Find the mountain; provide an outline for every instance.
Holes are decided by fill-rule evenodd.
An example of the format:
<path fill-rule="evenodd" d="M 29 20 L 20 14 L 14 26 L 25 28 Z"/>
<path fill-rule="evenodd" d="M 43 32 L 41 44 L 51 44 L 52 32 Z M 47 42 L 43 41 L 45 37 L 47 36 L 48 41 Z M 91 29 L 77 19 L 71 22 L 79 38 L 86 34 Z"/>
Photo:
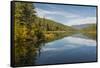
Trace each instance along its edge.
<path fill-rule="evenodd" d="M 73 28 L 78 29 L 88 28 L 90 26 L 94 24 L 94 23 L 90 24 L 86 24 L 76 25 L 72 25 Z"/>
<path fill-rule="evenodd" d="M 84 34 L 85 35 L 86 35 L 92 39 L 96 39 L 97 33 L 97 28 L 96 24 L 90 24 L 89 26 L 80 30 L 80 32 Z"/>
<path fill-rule="evenodd" d="M 34 22 L 33 26 L 37 28 L 39 28 L 44 31 L 74 31 L 75 29 L 69 26 L 61 24 L 61 23 L 48 19 L 44 18 L 41 18 L 37 17 L 36 22 Z"/>
<path fill-rule="evenodd" d="M 96 31 L 96 26 L 97 28 L 96 24 L 90 24 L 89 26 L 82 29 L 83 30 L 88 32 L 89 31 L 93 31 L 91 32 Z"/>

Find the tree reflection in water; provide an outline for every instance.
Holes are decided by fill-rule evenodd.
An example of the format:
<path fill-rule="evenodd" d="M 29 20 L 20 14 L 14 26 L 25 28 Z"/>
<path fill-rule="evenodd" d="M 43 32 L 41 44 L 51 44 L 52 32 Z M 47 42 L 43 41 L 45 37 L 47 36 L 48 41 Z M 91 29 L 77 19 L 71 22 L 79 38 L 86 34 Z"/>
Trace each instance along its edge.
<path fill-rule="evenodd" d="M 17 41 L 17 43 L 15 45 L 15 63 L 14 61 L 15 66 L 24 66 L 31 65 L 35 65 L 36 56 L 40 56 L 41 51 L 40 51 L 42 46 L 44 45 L 43 41 L 39 41 L 35 43 L 34 43 L 31 41 L 26 42 L 19 40 L 21 41 Z"/>
<path fill-rule="evenodd" d="M 30 40 L 24 41 L 24 40 L 19 38 L 16 42 L 15 40 L 15 48 L 14 46 L 15 50 L 15 53 L 14 66 L 25 66 L 36 65 L 35 62 L 37 59 L 41 54 L 41 50 L 42 46 L 45 46 L 45 43 L 48 42 L 52 42 L 52 41 L 60 39 L 66 37 L 64 36 L 69 36 L 69 33 L 68 35 L 64 34 L 60 34 L 58 35 L 53 38 L 49 39 L 46 39 L 42 38 L 41 41 L 39 37 L 37 41 L 35 40 Z M 72 35 L 71 33 L 70 35 Z"/>

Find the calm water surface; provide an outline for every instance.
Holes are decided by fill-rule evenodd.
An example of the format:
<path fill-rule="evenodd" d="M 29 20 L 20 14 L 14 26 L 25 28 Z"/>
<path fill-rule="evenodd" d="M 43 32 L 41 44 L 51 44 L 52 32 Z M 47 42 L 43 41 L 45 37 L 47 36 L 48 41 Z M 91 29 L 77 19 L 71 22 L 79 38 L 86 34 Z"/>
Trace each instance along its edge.
<path fill-rule="evenodd" d="M 36 56 L 35 65 L 50 64 L 65 63 L 84 62 L 92 61 L 96 61 L 96 40 L 89 39 L 88 37 L 81 34 L 73 34 L 75 35 L 65 37 L 61 39 L 46 43 L 44 46 L 42 46 L 39 52 L 40 52 L 40 54 Z"/>

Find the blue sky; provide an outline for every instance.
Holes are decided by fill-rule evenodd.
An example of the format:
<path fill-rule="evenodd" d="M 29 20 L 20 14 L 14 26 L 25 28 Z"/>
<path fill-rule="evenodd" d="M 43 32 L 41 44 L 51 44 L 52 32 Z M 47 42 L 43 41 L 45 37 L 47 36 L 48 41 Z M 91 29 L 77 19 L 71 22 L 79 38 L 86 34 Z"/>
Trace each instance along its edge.
<path fill-rule="evenodd" d="M 83 6 L 79 6 L 65 5 L 50 4 L 46 4 L 34 3 L 35 9 L 37 13 L 36 14 L 40 17 L 44 17 L 55 21 L 63 24 L 71 26 L 72 25 L 88 24 L 92 23 L 96 23 L 96 7 Z"/>

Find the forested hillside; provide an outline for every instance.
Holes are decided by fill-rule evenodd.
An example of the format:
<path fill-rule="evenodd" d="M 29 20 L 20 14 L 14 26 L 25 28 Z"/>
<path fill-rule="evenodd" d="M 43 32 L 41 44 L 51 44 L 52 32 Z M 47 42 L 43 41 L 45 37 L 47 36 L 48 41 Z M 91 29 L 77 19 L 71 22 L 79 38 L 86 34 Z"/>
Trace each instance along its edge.
<path fill-rule="evenodd" d="M 72 27 L 65 25 L 62 24 L 49 19 L 36 17 L 35 20 L 35 21 L 32 26 L 34 26 L 35 28 L 39 28 L 44 31 L 73 31 L 74 29 Z M 35 27 L 35 26 L 36 26 L 37 27 Z"/>
<path fill-rule="evenodd" d="M 58 32 L 60 33 L 64 32 L 62 33 L 67 33 L 67 31 L 69 35 L 69 32 L 73 32 L 74 30 L 74 29 L 68 26 L 55 22 L 55 21 L 44 18 L 40 18 L 35 15 L 36 13 L 34 5 L 31 3 L 24 3 L 16 2 L 15 5 L 15 9 L 16 7 L 15 12 L 15 40 L 17 39 L 21 39 L 25 41 L 27 39 L 34 39 L 34 37 L 36 41 L 36 38 L 41 39 L 42 37 L 47 38 L 45 37 L 49 37 L 49 38 L 54 36 L 54 32 L 56 34 L 58 34 Z"/>

